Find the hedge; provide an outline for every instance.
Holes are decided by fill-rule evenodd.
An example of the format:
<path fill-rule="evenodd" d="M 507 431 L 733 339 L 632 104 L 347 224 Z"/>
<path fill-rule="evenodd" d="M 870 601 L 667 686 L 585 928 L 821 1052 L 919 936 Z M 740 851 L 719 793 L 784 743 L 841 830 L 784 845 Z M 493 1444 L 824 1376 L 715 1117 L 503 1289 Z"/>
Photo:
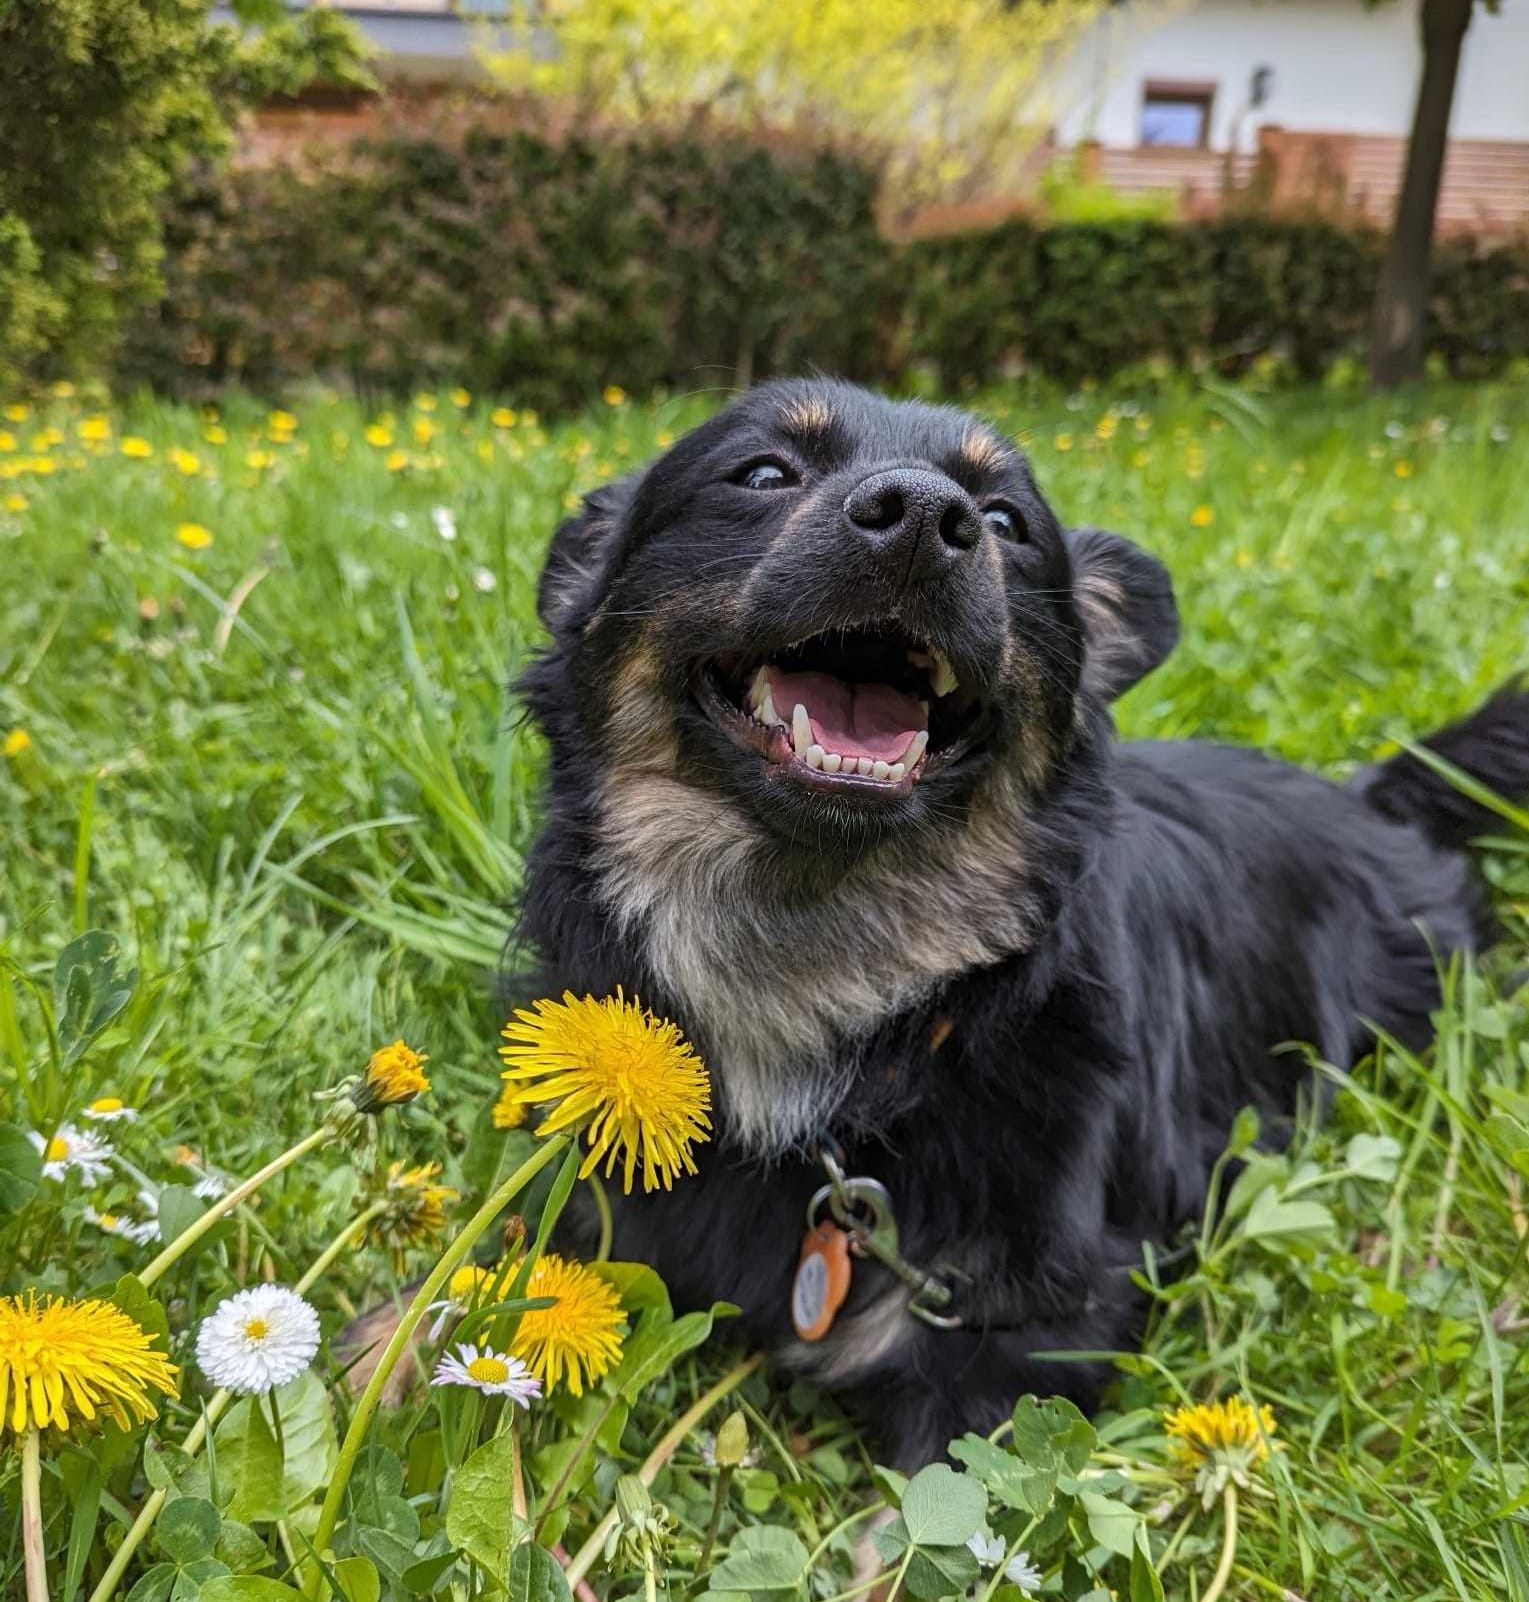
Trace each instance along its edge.
<path fill-rule="evenodd" d="M 921 369 L 948 388 L 1028 369 L 1070 384 L 1155 361 L 1236 371 L 1269 352 L 1311 377 L 1362 346 L 1381 243 L 1377 234 L 1324 223 L 1238 215 L 1188 225 L 1145 219 L 1043 226 L 1020 218 L 963 234 L 894 245 L 876 227 L 874 175 L 847 158 L 676 136 L 560 140 L 477 127 L 451 142 L 413 135 L 360 143 L 315 165 L 237 170 L 187 193 L 169 223 L 165 300 L 132 328 L 120 358 L 119 378 L 191 395 L 235 383 L 270 394 L 316 378 L 387 393 L 447 379 L 554 410 L 579 405 L 611 380 L 632 389 L 705 387 L 810 367 L 892 384 Z M 1432 323 L 1434 348 L 1460 376 L 1486 376 L 1529 354 L 1529 241 L 1483 249 L 1455 240 L 1438 252 Z"/>

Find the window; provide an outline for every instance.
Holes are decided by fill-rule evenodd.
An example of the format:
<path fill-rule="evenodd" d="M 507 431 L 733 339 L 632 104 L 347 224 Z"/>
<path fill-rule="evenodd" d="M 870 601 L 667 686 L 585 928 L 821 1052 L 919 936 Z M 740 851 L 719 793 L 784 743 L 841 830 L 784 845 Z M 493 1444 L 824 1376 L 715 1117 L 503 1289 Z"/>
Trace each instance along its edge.
<path fill-rule="evenodd" d="M 1145 84 L 1141 125 L 1141 143 L 1146 146 L 1190 147 L 1203 148 L 1208 144 L 1210 116 L 1216 86 L 1205 83 L 1170 83 L 1149 81 Z"/>

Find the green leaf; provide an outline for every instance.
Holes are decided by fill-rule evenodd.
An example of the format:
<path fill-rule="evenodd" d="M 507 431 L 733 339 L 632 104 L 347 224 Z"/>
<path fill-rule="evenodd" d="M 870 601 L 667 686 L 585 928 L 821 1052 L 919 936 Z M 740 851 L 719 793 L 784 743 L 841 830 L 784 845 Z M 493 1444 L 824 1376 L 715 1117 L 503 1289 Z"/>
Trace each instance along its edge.
<path fill-rule="evenodd" d="M 1163 1586 L 1151 1554 L 1145 1523 L 1138 1522 L 1132 1548 L 1128 1590 L 1129 1602 L 1165 1602 Z"/>
<path fill-rule="evenodd" d="M 667 1289 L 657 1272 L 645 1264 L 625 1262 L 589 1263 L 589 1268 L 616 1289 L 623 1309 L 630 1313 L 659 1307 L 672 1312 L 672 1306 Z"/>
<path fill-rule="evenodd" d="M 224 1510 L 228 1517 L 242 1523 L 272 1522 L 286 1517 L 289 1509 L 284 1492 L 282 1447 L 274 1435 L 263 1398 L 251 1398 L 235 1405 L 220 1424 L 216 1434 L 219 1486 L 231 1488 L 232 1494 Z"/>
<path fill-rule="evenodd" d="M 191 1187 L 180 1185 L 166 1185 L 159 1191 L 157 1209 L 162 1239 L 169 1241 L 174 1240 L 198 1221 L 206 1210 L 208 1203 L 195 1195 Z"/>
<path fill-rule="evenodd" d="M 301 1602 L 301 1593 L 291 1587 L 269 1578 L 249 1575 L 231 1575 L 204 1581 L 197 1595 L 197 1602 Z"/>
<path fill-rule="evenodd" d="M 20 1210 L 29 1202 L 41 1182 L 42 1158 L 22 1129 L 10 1123 L 0 1123 L 0 1213 Z"/>
<path fill-rule="evenodd" d="M 469 1455 L 453 1481 L 446 1513 L 446 1531 L 451 1542 L 496 1576 L 504 1572 L 513 1535 L 511 1500 L 508 1491 L 512 1475 L 512 1445 L 509 1435 L 497 1435 Z"/>
<path fill-rule="evenodd" d="M 751 1592 L 795 1589 L 805 1577 L 809 1554 L 805 1546 L 792 1530 L 762 1525 L 745 1528 L 734 1538 L 727 1556 L 712 1572 L 709 1583 L 712 1589 Z"/>
<path fill-rule="evenodd" d="M 1389 1183 L 1395 1177 L 1402 1152 L 1401 1144 L 1391 1136 L 1359 1133 L 1350 1140 L 1345 1151 L 1344 1166 L 1354 1171 L 1356 1177 Z"/>
<path fill-rule="evenodd" d="M 709 1311 L 690 1313 L 675 1319 L 664 1308 L 652 1307 L 642 1316 L 637 1330 L 628 1341 L 612 1381 L 619 1394 L 631 1403 L 646 1386 L 666 1372 L 683 1356 L 702 1345 L 711 1333 L 716 1318 L 736 1313 L 737 1308 L 730 1303 L 716 1303 Z"/>
<path fill-rule="evenodd" d="M 73 1449 L 66 1452 L 59 1461 L 59 1471 L 65 1487 L 71 1512 L 65 1576 L 61 1594 L 66 1597 L 73 1597 L 91 1550 L 97 1526 L 104 1474 L 99 1462 L 86 1452 Z"/>
<path fill-rule="evenodd" d="M 159 1563 L 148 1569 L 139 1579 L 128 1593 L 126 1602 L 166 1602 L 175 1586 L 178 1576 L 177 1567 L 170 1563 Z"/>
<path fill-rule="evenodd" d="M 908 1483 L 903 1493 L 901 1510 L 911 1541 L 920 1547 L 962 1545 L 979 1529 L 986 1514 L 986 1498 L 982 1485 L 973 1477 L 954 1471 L 946 1464 L 932 1464 L 919 1471 Z"/>
<path fill-rule="evenodd" d="M 216 1507 L 204 1498 L 182 1497 L 165 1504 L 154 1525 L 155 1541 L 168 1558 L 182 1566 L 210 1557 L 215 1550 L 221 1526 L 221 1518 Z"/>
<path fill-rule="evenodd" d="M 1314 1235 L 1331 1233 L 1336 1227 L 1334 1216 L 1324 1204 L 1310 1200 L 1281 1201 L 1276 1190 L 1267 1189 L 1259 1192 L 1254 1198 L 1242 1226 L 1243 1233 L 1250 1239 L 1265 1239 L 1282 1236 Z"/>
<path fill-rule="evenodd" d="M 157 1301 L 136 1275 L 128 1274 L 118 1278 L 106 1297 L 151 1336 L 156 1347 L 163 1351 L 169 1351 L 169 1332 L 168 1319 L 162 1304 Z"/>
<path fill-rule="evenodd" d="M 1111 1498 L 1085 1491 L 1080 1493 L 1078 1500 L 1086 1515 L 1090 1532 L 1095 1541 L 1117 1555 L 1129 1558 L 1133 1553 L 1136 1529 L 1140 1521 L 1136 1512 L 1125 1504 Z"/>
<path fill-rule="evenodd" d="M 103 930 L 89 930 L 68 944 L 58 958 L 53 977 L 54 1011 L 58 1044 L 64 1066 L 72 1064 L 129 1002 L 137 983 L 138 971 L 116 972 L 121 952 L 118 937 Z"/>
<path fill-rule="evenodd" d="M 348 1602 L 380 1602 L 382 1586 L 377 1568 L 367 1557 L 351 1556 L 336 1561 L 333 1565 L 334 1579 L 340 1593 Z"/>
<path fill-rule="evenodd" d="M 938 1602 L 944 1598 L 961 1595 L 977 1580 L 980 1572 L 978 1561 L 971 1551 L 964 1545 L 931 1548 L 919 1548 L 911 1559 L 906 1573 L 905 1584 L 909 1593 L 922 1602 Z"/>
<path fill-rule="evenodd" d="M 571 1602 L 571 1593 L 562 1566 L 545 1548 L 533 1543 L 524 1543 L 515 1549 L 510 1561 L 508 1583 L 508 1602 Z"/>

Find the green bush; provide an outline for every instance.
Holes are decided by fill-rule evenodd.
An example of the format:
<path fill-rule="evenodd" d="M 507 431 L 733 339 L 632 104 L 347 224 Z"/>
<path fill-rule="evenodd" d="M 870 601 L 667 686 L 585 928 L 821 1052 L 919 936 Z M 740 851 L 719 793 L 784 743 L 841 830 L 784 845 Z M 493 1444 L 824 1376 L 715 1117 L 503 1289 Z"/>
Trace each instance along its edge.
<path fill-rule="evenodd" d="M 272 394 L 316 378 L 379 394 L 455 381 L 552 410 L 576 407 L 607 385 L 696 389 L 814 367 L 887 383 L 927 369 L 948 389 L 1026 370 L 1069 384 L 1151 364 L 1238 372 L 1270 354 L 1309 378 L 1362 351 L 1381 246 L 1378 234 L 1325 223 L 1244 214 L 1184 225 L 1149 217 L 1045 223 L 1019 218 L 967 233 L 894 245 L 877 230 L 875 176 L 850 159 L 707 138 L 653 134 L 559 141 L 480 125 L 451 143 L 411 134 L 362 143 L 295 170 L 279 166 L 208 179 L 169 219 L 166 297 L 132 329 L 120 374 L 170 393 L 207 394 L 230 382 Z M 1529 244 L 1482 249 L 1462 240 L 1440 248 L 1433 302 L 1433 348 L 1455 375 L 1481 377 L 1529 354 Z"/>
<path fill-rule="evenodd" d="M 740 142 L 655 139 L 550 142 L 529 134 L 477 128 L 453 144 L 409 135 L 363 143 L 301 173 L 285 167 L 240 171 L 204 186 L 172 221 L 166 297 L 130 334 L 121 372 L 170 392 L 197 393 L 233 380 L 266 391 L 318 376 L 368 390 L 394 391 L 445 378 L 552 408 L 577 404 L 612 380 L 637 390 L 663 385 L 691 388 L 818 363 L 855 376 L 886 376 L 879 354 L 886 320 L 889 251 L 875 229 L 873 178 L 858 166 L 826 155 L 777 156 Z"/>
<path fill-rule="evenodd" d="M 0 8 L 0 382 L 8 387 L 47 377 L 94 377 L 108 360 L 123 312 L 159 296 L 163 196 L 189 164 L 218 157 L 227 147 L 230 121 L 240 106 L 277 88 L 291 89 L 320 71 L 330 80 L 359 80 L 359 38 L 347 22 L 325 12 L 276 22 L 255 36 L 211 19 L 212 0 L 10 0 Z M 270 0 L 235 0 L 231 11 L 272 22 Z"/>

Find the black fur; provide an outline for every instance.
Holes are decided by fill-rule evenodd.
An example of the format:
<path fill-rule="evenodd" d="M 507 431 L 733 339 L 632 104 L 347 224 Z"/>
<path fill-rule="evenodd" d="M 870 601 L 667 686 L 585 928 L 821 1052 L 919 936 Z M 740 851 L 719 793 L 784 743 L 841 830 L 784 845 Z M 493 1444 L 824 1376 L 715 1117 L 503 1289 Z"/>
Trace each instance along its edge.
<path fill-rule="evenodd" d="M 546 824 L 530 858 L 522 928 L 544 962 L 543 987 L 601 994 L 621 985 L 685 1028 L 713 1069 L 721 1127 L 680 1190 L 619 1204 L 616 1252 L 654 1262 L 682 1303 L 738 1302 L 752 1336 L 836 1385 L 904 1466 L 928 1459 L 964 1428 L 988 1429 L 1025 1389 L 1095 1401 L 1101 1369 L 1044 1360 L 1046 1351 L 1118 1349 L 1131 1341 L 1138 1310 L 1126 1273 L 1144 1239 L 1164 1240 L 1202 1207 L 1206 1176 L 1239 1106 L 1287 1114 L 1301 1078 L 1298 1057 L 1272 1049 L 1299 1040 L 1343 1066 L 1367 1050 L 1367 1019 L 1413 1045 L 1427 1041 L 1440 957 L 1478 945 L 1488 926 L 1461 847 L 1485 818 L 1412 757 L 1396 758 L 1347 788 L 1249 752 L 1205 744 L 1117 744 L 1106 703 L 1168 654 L 1178 630 L 1170 583 L 1160 564 L 1113 534 L 1061 529 L 1020 457 L 955 412 L 883 401 L 847 386 L 800 382 L 756 390 L 682 441 L 640 477 L 601 491 L 554 539 L 541 594 L 552 641 L 521 686 L 552 751 Z M 821 797 L 726 735 L 696 687 L 705 662 L 771 651 L 807 633 L 890 617 L 939 644 L 981 696 L 981 745 L 888 803 Z M 804 1105 L 846 1150 L 848 1166 L 890 1187 L 909 1258 L 956 1274 L 962 1330 L 933 1331 L 899 1310 L 885 1271 L 863 1263 L 833 1335 L 812 1349 L 792 1341 L 787 1304 L 808 1198 L 823 1178 L 796 1128 Z M 949 473 L 980 509 L 998 496 L 1017 514 L 1024 542 L 1002 541 L 986 526 L 976 555 L 947 574 L 908 580 L 878 565 L 841 511 L 854 484 L 891 464 Z M 1451 761 L 1511 795 L 1529 791 L 1529 695 L 1511 690 L 1431 743 Z M 659 903 L 635 897 L 611 820 L 665 815 L 661 797 L 696 798 L 695 834 L 655 851 L 679 934 L 659 935 Z M 743 1002 L 751 976 L 678 969 L 669 959 L 692 919 L 716 938 L 715 960 L 756 966 L 760 1049 Z M 783 490 L 745 489 L 737 470 L 762 455 L 780 456 L 801 481 Z M 884 909 L 925 886 L 944 927 L 932 930 Z M 886 977 L 884 1007 L 856 1005 L 850 962 Z M 789 1138 L 770 1140 L 744 1114 L 766 1094 Z M 813 1025 L 795 1040 L 788 1009 L 839 995 Z M 938 972 L 944 948 L 982 950 L 981 961 Z M 1013 918 L 986 910 L 1011 886 Z M 650 753 L 632 732 L 654 722 Z"/>

